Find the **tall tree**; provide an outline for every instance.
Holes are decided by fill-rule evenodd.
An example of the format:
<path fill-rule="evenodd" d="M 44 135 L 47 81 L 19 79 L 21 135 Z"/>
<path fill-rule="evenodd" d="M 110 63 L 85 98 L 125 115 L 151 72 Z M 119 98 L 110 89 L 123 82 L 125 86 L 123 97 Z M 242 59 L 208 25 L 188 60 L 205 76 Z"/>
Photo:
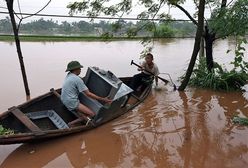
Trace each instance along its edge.
<path fill-rule="evenodd" d="M 196 59 L 200 49 L 201 40 L 203 32 L 204 22 L 204 16 L 205 4 L 205 0 L 200 0 L 198 8 L 198 23 L 197 30 L 195 38 L 194 47 L 190 62 L 184 79 L 182 82 L 182 83 L 178 89 L 178 90 L 182 90 L 181 91 L 185 89 L 190 79 L 191 74 L 192 74 Z"/>
<path fill-rule="evenodd" d="M 210 1 L 206 2 L 210 8 L 214 8 L 211 11 L 211 18 L 205 22 L 205 29 L 203 35 L 204 41 L 205 39 L 206 62 L 209 72 L 211 72 L 214 66 L 213 57 L 213 45 L 216 39 L 225 38 L 229 36 L 243 36 L 247 33 L 248 27 L 248 1 L 246 0 L 242 0 L 230 1 L 227 5 L 227 0 L 213 0 L 215 1 Z M 182 2 L 178 1 L 173 1 L 172 4 L 186 14 L 192 22 L 196 25 L 198 25 L 197 21 L 189 14 L 187 10 L 183 8 L 180 4 Z"/>

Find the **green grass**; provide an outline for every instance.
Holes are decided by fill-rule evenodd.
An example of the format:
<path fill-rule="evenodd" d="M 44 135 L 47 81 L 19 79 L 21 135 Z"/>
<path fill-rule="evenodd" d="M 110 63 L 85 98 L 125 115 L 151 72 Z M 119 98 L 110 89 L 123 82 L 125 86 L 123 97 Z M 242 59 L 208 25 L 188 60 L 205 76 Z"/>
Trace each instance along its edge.
<path fill-rule="evenodd" d="M 19 35 L 20 41 L 24 41 L 39 42 L 47 41 L 56 42 L 73 41 L 109 41 L 126 40 L 133 40 L 142 39 L 142 37 L 111 37 L 107 38 L 94 36 L 70 36 L 46 35 Z M 0 41 L 14 41 L 14 36 L 12 35 L 0 35 Z"/>

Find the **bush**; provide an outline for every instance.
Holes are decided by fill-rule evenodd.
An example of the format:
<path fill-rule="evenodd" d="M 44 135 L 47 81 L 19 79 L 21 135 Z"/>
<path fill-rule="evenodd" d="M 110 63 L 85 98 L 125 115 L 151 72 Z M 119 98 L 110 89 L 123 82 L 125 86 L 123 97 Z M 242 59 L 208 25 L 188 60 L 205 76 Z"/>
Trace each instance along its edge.
<path fill-rule="evenodd" d="M 200 87 L 204 88 L 208 88 L 216 90 L 233 91 L 240 91 L 242 86 L 243 86 L 247 83 L 248 79 L 248 74 L 243 71 L 235 71 L 234 69 L 230 71 L 224 70 L 222 68 L 219 64 L 215 63 L 214 69 L 210 72 L 207 69 L 207 67 L 205 61 L 206 60 L 200 59 L 198 66 L 194 71 L 192 75 L 191 79 L 189 83 L 192 86 Z"/>

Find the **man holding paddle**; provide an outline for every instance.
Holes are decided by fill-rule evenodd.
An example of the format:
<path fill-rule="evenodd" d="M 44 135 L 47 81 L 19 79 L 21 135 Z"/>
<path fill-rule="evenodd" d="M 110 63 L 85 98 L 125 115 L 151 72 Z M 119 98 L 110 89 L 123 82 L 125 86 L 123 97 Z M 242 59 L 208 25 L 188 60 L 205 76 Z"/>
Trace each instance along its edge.
<path fill-rule="evenodd" d="M 134 75 L 131 81 L 129 86 L 135 91 L 141 86 L 146 84 L 145 83 L 145 82 L 151 80 L 154 76 L 155 78 L 156 87 L 158 84 L 158 79 L 159 71 L 158 67 L 153 61 L 153 55 L 151 53 L 147 53 L 145 57 L 145 61 L 143 62 L 141 66 L 137 66 L 139 67 L 138 70 L 143 72 L 140 73 L 135 75 Z M 134 64 L 133 61 L 132 64 Z"/>

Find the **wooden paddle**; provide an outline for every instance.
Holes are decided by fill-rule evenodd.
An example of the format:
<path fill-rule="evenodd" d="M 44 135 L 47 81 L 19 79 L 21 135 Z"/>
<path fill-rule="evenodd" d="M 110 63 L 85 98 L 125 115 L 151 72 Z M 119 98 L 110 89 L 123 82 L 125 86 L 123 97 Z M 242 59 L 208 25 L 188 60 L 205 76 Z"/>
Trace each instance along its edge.
<path fill-rule="evenodd" d="M 161 77 L 157 76 L 153 73 L 145 69 L 139 65 L 137 64 L 132 60 L 131 63 L 131 65 L 134 65 L 148 73 L 155 77 L 158 77 L 158 79 L 162 80 L 166 85 L 169 81 Z"/>

